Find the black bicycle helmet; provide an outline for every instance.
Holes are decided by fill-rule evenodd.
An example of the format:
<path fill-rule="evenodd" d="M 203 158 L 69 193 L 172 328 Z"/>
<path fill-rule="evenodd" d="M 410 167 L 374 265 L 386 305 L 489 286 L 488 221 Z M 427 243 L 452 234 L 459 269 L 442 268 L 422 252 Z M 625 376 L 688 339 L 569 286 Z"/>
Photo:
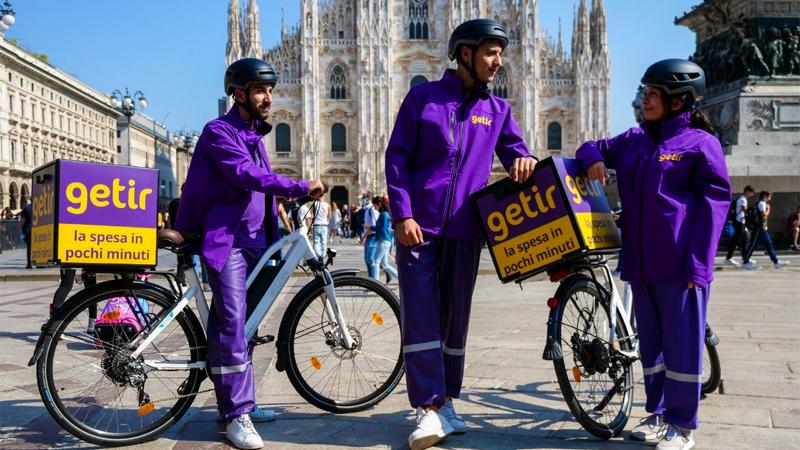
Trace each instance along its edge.
<path fill-rule="evenodd" d="M 479 46 L 482 42 L 488 39 L 495 39 L 501 42 L 502 49 L 505 49 L 509 42 L 508 36 L 504 26 L 496 21 L 489 19 L 473 19 L 465 22 L 456 27 L 450 38 L 448 46 L 448 56 L 451 61 L 456 59 L 458 49 L 460 45 L 469 45 L 475 47 Z"/>
<path fill-rule="evenodd" d="M 702 68 L 695 63 L 687 60 L 677 59 L 667 59 L 652 64 L 646 71 L 641 80 L 642 84 L 654 85 L 663 89 L 667 95 L 672 96 L 679 94 L 688 93 L 692 95 L 694 102 L 698 102 L 704 97 L 706 83 L 705 74 Z"/>
<path fill-rule="evenodd" d="M 232 95 L 236 89 L 246 89 L 249 84 L 256 82 L 266 82 L 274 85 L 278 82 L 278 77 L 272 65 L 268 62 L 264 60 L 256 58 L 244 58 L 234 62 L 226 69 L 224 80 L 224 87 L 226 95 Z"/>

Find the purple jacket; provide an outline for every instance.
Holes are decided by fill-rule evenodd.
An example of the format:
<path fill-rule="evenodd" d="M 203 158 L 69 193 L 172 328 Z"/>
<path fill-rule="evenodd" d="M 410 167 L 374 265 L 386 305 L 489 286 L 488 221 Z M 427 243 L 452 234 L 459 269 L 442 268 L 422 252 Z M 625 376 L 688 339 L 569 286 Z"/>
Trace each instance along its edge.
<path fill-rule="evenodd" d="M 704 286 L 713 280 L 714 258 L 731 199 L 730 183 L 721 146 L 715 137 L 690 125 L 690 112 L 672 118 L 658 123 L 644 123 L 641 128 L 633 128 L 615 137 L 584 143 L 575 154 L 585 169 L 595 162 L 604 160 L 607 168 L 616 170 L 624 217 L 622 228 L 624 255 L 622 260 L 621 279 L 637 283 L 687 283 L 691 281 Z"/>
<path fill-rule="evenodd" d="M 266 204 L 271 204 L 271 214 L 268 219 L 267 239 L 271 242 L 278 238 L 277 207 L 274 196 L 298 197 L 308 193 L 308 184 L 303 181 L 297 181 L 272 172 L 262 138 L 271 128 L 267 123 L 257 122 L 256 127 L 261 133 L 253 129 L 243 120 L 234 106 L 226 115 L 211 121 L 205 127 L 196 145 L 180 201 L 175 227 L 180 233 L 201 232 L 203 237 L 200 251 L 209 266 L 220 273 L 232 248 L 236 231 L 244 222 L 251 233 L 264 226 Z M 254 195 L 260 192 L 266 195 Z"/>
<path fill-rule="evenodd" d="M 466 240 L 482 240 L 480 223 L 469 196 L 486 185 L 491 172 L 493 153 L 497 154 L 503 166 L 508 170 L 516 158 L 531 156 L 506 101 L 492 96 L 487 99 L 465 98 L 463 82 L 453 70 L 447 69 L 441 80 L 421 84 L 412 88 L 401 105 L 386 152 L 385 161 L 390 207 L 394 221 L 412 217 L 420 226 L 424 233 Z"/>

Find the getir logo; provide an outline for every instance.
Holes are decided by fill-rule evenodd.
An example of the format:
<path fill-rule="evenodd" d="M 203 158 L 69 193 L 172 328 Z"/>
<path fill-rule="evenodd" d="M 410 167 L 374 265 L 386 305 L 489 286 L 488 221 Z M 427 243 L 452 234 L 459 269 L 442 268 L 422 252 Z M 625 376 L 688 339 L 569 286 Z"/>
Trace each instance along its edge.
<path fill-rule="evenodd" d="M 90 203 L 99 208 L 108 207 L 111 203 L 116 208 L 121 209 L 142 210 L 146 209 L 147 197 L 153 193 L 152 189 L 147 188 L 137 192 L 134 179 L 127 180 L 127 187 L 121 184 L 119 178 L 114 178 L 111 186 L 99 183 L 88 187 L 82 182 L 73 182 L 66 186 L 66 196 L 71 205 L 66 208 L 68 212 L 77 215 L 85 213 Z"/>
<path fill-rule="evenodd" d="M 41 217 L 51 215 L 53 214 L 54 200 L 53 196 L 54 196 L 52 185 L 46 185 L 43 189 L 41 193 L 32 198 L 32 225 L 37 226 Z"/>
<path fill-rule="evenodd" d="M 658 157 L 659 162 L 668 161 L 679 161 L 683 158 L 683 154 L 675 153 L 672 153 L 668 154 L 663 154 Z"/>
<path fill-rule="evenodd" d="M 482 116 L 473 115 L 471 118 L 472 125 L 479 124 L 486 126 L 491 126 L 492 122 L 488 117 Z"/>

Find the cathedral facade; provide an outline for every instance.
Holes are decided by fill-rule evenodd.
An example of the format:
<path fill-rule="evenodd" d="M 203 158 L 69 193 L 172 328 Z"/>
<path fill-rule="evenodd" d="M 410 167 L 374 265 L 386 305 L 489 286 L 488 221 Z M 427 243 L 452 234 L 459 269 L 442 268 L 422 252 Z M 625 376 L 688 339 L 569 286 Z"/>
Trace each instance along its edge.
<path fill-rule="evenodd" d="M 241 11 L 238 0 L 229 0 L 226 64 L 243 57 L 261 57 L 274 64 L 280 80 L 274 92 L 271 121 L 275 129 L 264 139 L 275 171 L 296 178 L 320 178 L 332 187 L 331 199 L 338 203 L 354 203 L 361 192 L 385 193 L 384 154 L 399 106 L 411 86 L 440 78 L 445 69 L 455 67 L 447 58 L 447 42 L 453 29 L 464 21 L 478 17 L 491 18 L 505 25 L 511 40 L 503 55 L 503 65 L 491 87 L 494 95 L 507 99 L 533 153 L 540 158 L 555 155 L 571 156 L 583 140 L 608 135 L 609 125 L 610 60 L 607 46 L 605 13 L 602 0 L 594 0 L 591 8 L 582 0 L 573 15 L 573 36 L 569 55 L 559 32 L 555 40 L 538 27 L 538 0 L 301 0 L 301 21 L 290 28 L 283 22 L 280 41 L 265 51 L 261 47 L 257 1 L 249 0 L 245 11 Z M 493 170 L 493 179 L 505 176 L 497 161 Z"/>

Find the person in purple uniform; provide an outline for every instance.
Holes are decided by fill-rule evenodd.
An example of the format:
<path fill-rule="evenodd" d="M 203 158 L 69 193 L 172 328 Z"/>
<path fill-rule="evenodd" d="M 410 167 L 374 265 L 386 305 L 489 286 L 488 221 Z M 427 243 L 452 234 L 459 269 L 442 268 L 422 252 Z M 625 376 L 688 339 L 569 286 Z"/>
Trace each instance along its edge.
<path fill-rule="evenodd" d="M 651 65 L 641 80 L 645 87 L 643 105 L 645 122 L 615 137 L 584 143 L 575 153 L 591 179 L 605 182 L 606 168 L 615 169 L 620 180 L 619 191 L 626 218 L 623 224 L 622 235 L 625 257 L 622 262 L 621 278 L 631 283 L 645 384 L 647 417 L 630 433 L 633 438 L 641 440 L 658 440 L 657 449 L 688 449 L 694 446 L 692 431 L 697 428 L 707 307 L 718 241 L 730 205 L 731 188 L 721 145 L 712 133 L 708 119 L 696 106 L 705 93 L 705 73 L 693 62 L 669 58 Z"/>
<path fill-rule="evenodd" d="M 458 25 L 449 40 L 448 57 L 458 63 L 457 70 L 447 69 L 440 80 L 414 86 L 402 102 L 386 152 L 385 161 L 390 206 L 398 243 L 396 254 L 401 303 L 401 324 L 409 400 L 417 415 L 417 426 L 408 439 L 413 450 L 430 447 L 454 432 L 466 432 L 466 424 L 455 412 L 452 399 L 459 397 L 462 385 L 465 349 L 471 302 L 483 239 L 477 214 L 469 199 L 470 195 L 486 185 L 491 172 L 493 153 L 497 156 L 514 181 L 521 182 L 529 178 L 537 161 L 530 153 L 506 101 L 492 96 L 488 85 L 502 65 L 501 56 L 509 40 L 503 25 L 491 20 L 477 19 Z"/>
<path fill-rule="evenodd" d="M 291 197 L 320 195 L 324 189 L 320 181 L 295 181 L 272 171 L 262 139 L 272 128 L 266 121 L 271 106 L 272 90 L 279 79 L 269 62 L 249 57 L 233 63 L 227 69 L 224 80 L 225 94 L 233 96 L 234 105 L 227 114 L 206 124 L 196 145 L 178 211 L 175 227 L 179 233 L 198 233 L 202 236 L 199 251 L 209 272 L 208 277 L 213 296 L 208 326 L 208 359 L 220 414 L 227 421 L 226 436 L 237 448 L 250 449 L 262 447 L 264 443 L 251 422 L 272 420 L 276 416 L 273 412 L 256 406 L 253 374 L 245 331 L 246 299 L 246 277 L 270 243 L 278 239 L 276 196 Z"/>

